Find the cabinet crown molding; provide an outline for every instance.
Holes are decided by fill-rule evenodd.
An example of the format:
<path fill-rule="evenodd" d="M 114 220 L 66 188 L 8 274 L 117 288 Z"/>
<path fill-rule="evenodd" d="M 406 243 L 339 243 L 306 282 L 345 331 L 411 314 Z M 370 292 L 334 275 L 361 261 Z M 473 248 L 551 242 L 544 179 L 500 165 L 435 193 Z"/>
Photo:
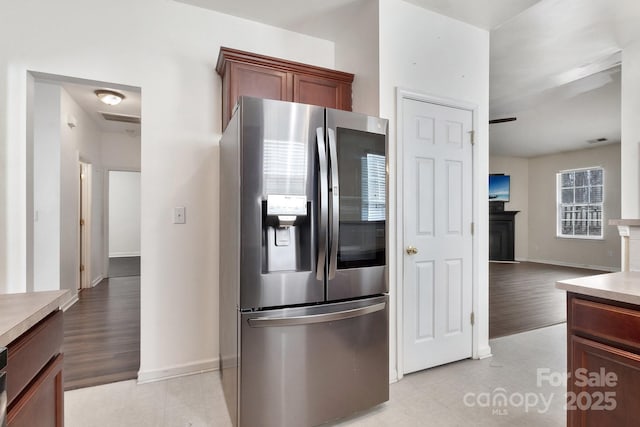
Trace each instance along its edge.
<path fill-rule="evenodd" d="M 226 62 L 239 62 L 258 66 L 262 66 L 287 72 L 302 73 L 327 79 L 332 79 L 347 83 L 352 83 L 354 78 L 353 74 L 345 72 L 306 64 L 274 57 L 267 56 L 221 46 L 216 66 L 216 71 L 223 78 L 226 72 Z"/>

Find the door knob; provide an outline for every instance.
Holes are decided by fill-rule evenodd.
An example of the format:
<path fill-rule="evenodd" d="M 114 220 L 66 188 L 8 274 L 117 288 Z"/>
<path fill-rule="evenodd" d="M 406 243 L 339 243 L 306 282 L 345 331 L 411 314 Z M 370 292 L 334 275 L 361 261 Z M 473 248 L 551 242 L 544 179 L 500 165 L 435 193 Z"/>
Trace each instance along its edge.
<path fill-rule="evenodd" d="M 416 247 L 409 245 L 406 249 L 406 253 L 409 255 L 414 255 L 418 253 L 418 249 Z"/>

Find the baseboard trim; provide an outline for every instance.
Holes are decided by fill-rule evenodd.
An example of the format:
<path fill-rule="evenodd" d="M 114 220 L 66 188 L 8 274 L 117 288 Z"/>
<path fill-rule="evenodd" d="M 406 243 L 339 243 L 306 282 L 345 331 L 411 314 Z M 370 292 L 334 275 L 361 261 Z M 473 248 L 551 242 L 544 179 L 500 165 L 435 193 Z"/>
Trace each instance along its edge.
<path fill-rule="evenodd" d="M 66 311 L 77 302 L 79 301 L 78 295 L 77 293 L 72 295 L 71 296 L 67 301 L 63 303 L 60 307 L 63 310 L 61 311 Z"/>
<path fill-rule="evenodd" d="M 491 348 L 491 347 L 487 345 L 487 346 L 479 348 L 478 349 L 475 359 L 483 359 L 487 358 L 492 357 Z"/>
<path fill-rule="evenodd" d="M 103 275 L 99 275 L 92 281 L 90 287 L 94 287 L 98 284 L 104 279 Z"/>
<path fill-rule="evenodd" d="M 180 377 L 198 374 L 218 370 L 219 368 L 219 358 L 213 358 L 205 360 L 154 370 L 139 371 L 138 376 L 137 383 L 142 384 Z"/>
<path fill-rule="evenodd" d="M 598 270 L 610 272 L 616 272 L 620 271 L 620 268 L 616 267 L 585 264 L 570 263 L 558 261 L 545 260 L 537 259 L 527 259 L 528 262 L 545 264 L 552 265 L 568 267 L 588 269 Z"/>
<path fill-rule="evenodd" d="M 111 253 L 109 254 L 109 258 L 129 257 L 141 257 L 140 252 L 118 252 L 116 253 Z"/>
<path fill-rule="evenodd" d="M 397 369 L 390 369 L 389 378 L 389 382 L 390 384 L 395 383 L 399 381 Z"/>

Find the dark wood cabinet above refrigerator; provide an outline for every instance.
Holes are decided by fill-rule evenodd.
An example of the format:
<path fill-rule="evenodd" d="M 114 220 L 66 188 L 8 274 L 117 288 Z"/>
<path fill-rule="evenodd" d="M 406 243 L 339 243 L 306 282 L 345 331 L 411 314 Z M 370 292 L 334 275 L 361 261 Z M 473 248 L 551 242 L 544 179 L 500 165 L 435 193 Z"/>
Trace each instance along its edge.
<path fill-rule="evenodd" d="M 228 48 L 221 47 L 217 63 L 216 70 L 222 79 L 222 131 L 226 128 L 227 124 L 231 117 L 239 96 L 250 96 L 269 99 L 298 102 L 325 107 L 351 111 L 352 105 L 352 83 L 354 78 L 353 74 L 256 54 Z"/>

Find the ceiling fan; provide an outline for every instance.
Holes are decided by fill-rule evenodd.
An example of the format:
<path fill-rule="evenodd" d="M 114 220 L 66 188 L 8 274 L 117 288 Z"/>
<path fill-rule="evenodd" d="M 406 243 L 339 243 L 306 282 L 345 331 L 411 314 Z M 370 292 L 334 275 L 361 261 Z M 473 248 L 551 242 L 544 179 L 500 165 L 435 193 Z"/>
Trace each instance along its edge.
<path fill-rule="evenodd" d="M 504 117 L 506 118 L 502 118 L 489 120 L 489 124 L 495 124 L 508 122 L 515 121 L 518 119 L 515 117 Z"/>

